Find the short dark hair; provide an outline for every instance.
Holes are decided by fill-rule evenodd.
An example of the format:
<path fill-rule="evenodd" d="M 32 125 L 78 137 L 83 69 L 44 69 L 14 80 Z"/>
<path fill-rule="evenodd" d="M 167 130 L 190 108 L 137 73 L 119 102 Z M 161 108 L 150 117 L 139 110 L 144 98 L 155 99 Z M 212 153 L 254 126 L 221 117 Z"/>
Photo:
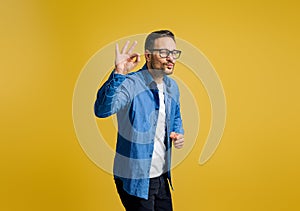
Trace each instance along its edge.
<path fill-rule="evenodd" d="M 175 37 L 173 33 L 171 31 L 167 30 L 158 30 L 160 31 L 155 31 L 149 34 L 146 39 L 145 44 L 145 50 L 149 50 L 153 49 L 154 45 L 154 41 L 159 38 L 164 37 L 169 37 L 173 39 L 175 43 Z"/>

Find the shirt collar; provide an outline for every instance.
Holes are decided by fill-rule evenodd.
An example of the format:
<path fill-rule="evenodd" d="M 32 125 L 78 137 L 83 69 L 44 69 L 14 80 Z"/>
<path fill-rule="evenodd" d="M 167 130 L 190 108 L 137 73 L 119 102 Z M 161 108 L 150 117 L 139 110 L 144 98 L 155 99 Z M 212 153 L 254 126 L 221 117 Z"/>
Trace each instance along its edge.
<path fill-rule="evenodd" d="M 147 67 L 146 62 L 145 65 L 141 68 L 142 74 L 143 72 L 144 79 L 146 83 L 147 86 L 151 86 L 149 85 L 153 82 L 155 82 Z M 163 80 L 166 86 L 169 86 L 170 82 L 168 77 L 166 76 L 164 76 Z"/>

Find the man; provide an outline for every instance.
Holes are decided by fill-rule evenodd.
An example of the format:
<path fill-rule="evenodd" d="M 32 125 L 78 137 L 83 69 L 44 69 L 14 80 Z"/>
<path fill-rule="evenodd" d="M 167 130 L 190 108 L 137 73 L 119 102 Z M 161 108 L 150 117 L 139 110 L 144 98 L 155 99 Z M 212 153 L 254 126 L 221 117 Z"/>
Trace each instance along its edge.
<path fill-rule="evenodd" d="M 179 93 L 178 87 L 175 81 L 167 76 L 173 73 L 176 60 L 180 57 L 181 51 L 176 50 L 176 46 L 174 34 L 167 30 L 162 30 L 153 32 L 147 36 L 145 43 L 145 55 L 146 63 L 139 71 L 129 73 L 138 65 L 141 56 L 133 51 L 138 42 L 134 42 L 128 50 L 129 44 L 129 40 L 120 51 L 117 43 L 116 50 L 115 67 L 109 78 L 100 89 L 98 92 L 94 108 L 96 116 L 103 118 L 116 113 L 118 122 L 118 132 L 116 150 L 116 154 L 114 162 L 114 176 L 116 185 L 121 201 L 127 211 L 147 211 L 172 210 L 172 202 L 169 186 L 169 182 L 172 187 L 170 171 L 171 162 L 171 146 L 173 145 L 179 149 L 183 147 L 184 140 L 181 116 L 180 112 Z"/>

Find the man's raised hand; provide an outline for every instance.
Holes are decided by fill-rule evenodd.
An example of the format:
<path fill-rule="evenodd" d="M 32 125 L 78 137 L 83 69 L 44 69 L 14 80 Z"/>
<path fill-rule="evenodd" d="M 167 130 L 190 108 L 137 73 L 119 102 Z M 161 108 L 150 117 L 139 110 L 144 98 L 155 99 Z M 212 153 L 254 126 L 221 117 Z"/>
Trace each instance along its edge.
<path fill-rule="evenodd" d="M 126 74 L 132 70 L 136 67 L 140 60 L 140 55 L 137 53 L 132 53 L 134 49 L 137 44 L 137 41 L 133 42 L 133 43 L 129 49 L 127 52 L 127 50 L 129 43 L 129 41 L 128 40 L 120 52 L 118 43 L 116 44 L 115 51 L 115 73 L 120 74 Z"/>

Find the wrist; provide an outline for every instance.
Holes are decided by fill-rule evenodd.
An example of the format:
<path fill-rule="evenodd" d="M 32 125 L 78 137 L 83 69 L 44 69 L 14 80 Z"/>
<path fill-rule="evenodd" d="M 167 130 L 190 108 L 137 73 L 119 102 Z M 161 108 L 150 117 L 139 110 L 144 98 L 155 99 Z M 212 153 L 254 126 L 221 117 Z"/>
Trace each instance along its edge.
<path fill-rule="evenodd" d="M 114 72 L 114 73 L 119 74 L 125 75 L 124 70 L 121 68 L 117 66 L 119 65 L 115 65 Z"/>

